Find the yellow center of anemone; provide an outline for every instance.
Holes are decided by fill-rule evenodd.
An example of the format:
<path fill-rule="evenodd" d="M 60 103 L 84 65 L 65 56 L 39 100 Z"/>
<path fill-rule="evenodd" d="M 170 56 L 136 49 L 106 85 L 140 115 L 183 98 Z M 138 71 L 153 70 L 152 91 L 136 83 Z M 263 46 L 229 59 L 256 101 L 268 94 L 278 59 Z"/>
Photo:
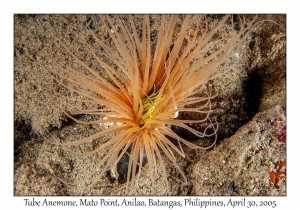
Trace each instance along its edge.
<path fill-rule="evenodd" d="M 152 113 L 153 113 L 155 109 L 154 102 L 156 99 L 159 92 L 158 89 L 157 91 L 155 85 L 153 91 L 150 95 L 145 97 L 142 101 L 143 107 L 143 113 L 142 118 L 139 124 L 142 128 L 143 127 L 146 121 L 150 119 L 152 119 Z M 164 94 L 162 94 L 161 101 L 164 99 Z"/>

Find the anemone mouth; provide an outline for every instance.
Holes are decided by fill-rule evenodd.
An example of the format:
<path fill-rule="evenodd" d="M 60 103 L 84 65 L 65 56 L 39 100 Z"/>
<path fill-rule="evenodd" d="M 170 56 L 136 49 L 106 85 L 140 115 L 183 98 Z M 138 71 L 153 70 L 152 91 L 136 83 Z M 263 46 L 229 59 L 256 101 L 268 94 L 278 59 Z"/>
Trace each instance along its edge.
<path fill-rule="evenodd" d="M 155 84 L 153 90 L 151 94 L 146 96 L 142 101 L 143 109 L 143 113 L 142 118 L 139 124 L 141 128 L 144 128 L 144 126 L 147 120 L 152 119 L 153 117 L 152 115 L 155 109 L 155 108 L 154 104 L 157 98 L 159 91 L 158 89 L 157 91 Z M 160 101 L 164 100 L 164 94 L 161 95 Z"/>

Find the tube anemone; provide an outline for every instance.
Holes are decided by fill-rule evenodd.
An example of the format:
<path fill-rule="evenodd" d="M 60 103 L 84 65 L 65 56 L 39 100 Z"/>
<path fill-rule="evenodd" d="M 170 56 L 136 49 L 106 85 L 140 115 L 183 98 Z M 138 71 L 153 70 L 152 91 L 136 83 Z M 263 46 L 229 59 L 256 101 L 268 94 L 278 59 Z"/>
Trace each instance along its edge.
<path fill-rule="evenodd" d="M 106 16 L 101 16 L 101 21 L 111 41 L 113 48 L 106 42 L 105 38 L 90 30 L 88 36 L 81 39 L 85 49 L 99 64 L 107 77 L 103 76 L 80 58 L 58 39 L 58 43 L 80 67 L 86 70 L 86 75 L 67 65 L 52 57 L 52 66 L 45 67 L 56 75 L 55 79 L 59 85 L 81 96 L 85 99 L 67 99 L 101 106 L 103 108 L 78 111 L 77 114 L 94 115 L 101 115 L 102 119 L 91 121 L 84 121 L 77 119 L 67 113 L 65 114 L 79 123 L 89 124 L 110 123 L 118 123 L 118 127 L 113 127 L 77 141 L 62 143 L 56 143 L 66 146 L 78 146 L 84 143 L 115 133 L 114 137 L 105 141 L 96 149 L 87 153 L 92 154 L 109 149 L 105 156 L 99 162 L 99 167 L 103 166 L 97 176 L 102 176 L 104 172 L 116 166 L 124 154 L 129 156 L 126 187 L 126 193 L 133 194 L 134 187 L 141 175 L 142 168 L 152 170 L 157 174 L 161 174 L 167 184 L 167 174 L 162 155 L 163 152 L 178 170 L 186 182 L 185 174 L 177 163 L 174 153 L 186 157 L 182 147 L 182 143 L 194 149 L 207 149 L 212 147 L 215 142 L 210 146 L 205 148 L 196 145 L 179 136 L 169 127 L 174 126 L 187 130 L 200 138 L 216 135 L 217 123 L 211 123 L 209 116 L 212 111 L 210 104 L 211 96 L 199 96 L 200 91 L 199 87 L 206 84 L 210 80 L 223 74 L 229 67 L 227 62 L 235 48 L 243 42 L 250 30 L 255 24 L 255 19 L 246 24 L 244 20 L 240 20 L 240 30 L 237 32 L 233 30 L 234 24 L 232 16 L 228 15 L 223 16 L 215 26 L 210 27 L 206 16 L 193 17 L 196 21 L 192 23 L 192 16 L 162 15 L 157 37 L 154 45 L 151 39 L 151 18 L 147 15 L 143 16 L 142 30 L 138 30 L 133 19 L 134 16 L 128 15 L 126 23 L 123 17 L 117 16 L 113 18 Z M 195 112 L 204 114 L 203 119 L 191 120 L 176 119 L 178 112 Z M 203 132 L 192 128 L 186 124 L 199 123 L 209 121 L 209 125 Z M 221 30 L 228 30 L 228 36 L 215 39 Z M 189 106 L 203 101 L 203 106 L 193 108 Z M 188 29 L 193 25 L 192 35 L 188 35 Z M 148 164 L 143 164 L 143 157 L 147 157 Z M 213 41 L 219 43 L 218 47 L 212 46 Z M 176 145 L 170 139 L 175 139 Z M 101 52 L 96 48 L 101 47 Z M 208 133 L 208 129 L 213 131 Z"/>

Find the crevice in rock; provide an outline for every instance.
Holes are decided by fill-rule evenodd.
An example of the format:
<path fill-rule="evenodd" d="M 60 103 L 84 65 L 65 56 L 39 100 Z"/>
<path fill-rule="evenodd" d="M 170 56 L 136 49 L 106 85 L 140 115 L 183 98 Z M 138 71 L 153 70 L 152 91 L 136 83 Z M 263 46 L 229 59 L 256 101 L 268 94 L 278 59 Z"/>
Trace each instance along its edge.
<path fill-rule="evenodd" d="M 15 163 L 18 159 L 18 158 L 22 152 L 22 144 L 26 141 L 30 141 L 32 137 L 34 134 L 32 131 L 32 127 L 30 125 L 26 124 L 24 120 L 20 120 L 22 121 L 14 121 L 14 159 Z"/>
<path fill-rule="evenodd" d="M 263 90 L 263 80 L 262 76 L 257 72 L 264 71 L 260 69 L 255 69 L 249 73 L 249 77 L 248 78 L 245 82 L 244 93 L 245 91 L 245 100 L 244 111 L 246 114 L 246 118 L 242 120 L 242 124 L 244 124 L 252 119 L 259 111 L 259 107 L 261 102 Z"/>

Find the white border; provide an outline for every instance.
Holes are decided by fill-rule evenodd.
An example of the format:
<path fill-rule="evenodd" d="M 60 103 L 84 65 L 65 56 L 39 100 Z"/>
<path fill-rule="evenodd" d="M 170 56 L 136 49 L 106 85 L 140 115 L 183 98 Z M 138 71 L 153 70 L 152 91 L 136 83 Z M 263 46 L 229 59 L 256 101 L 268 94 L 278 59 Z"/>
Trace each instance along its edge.
<path fill-rule="evenodd" d="M 95 1 L 55 0 L 46 1 L 38 0 L 11 0 L 0 3 L 0 57 L 1 61 L 0 70 L 1 74 L 0 78 L 1 98 L 1 118 L 0 123 L 1 135 L 0 158 L 1 162 L 0 197 L 0 206 L 6 209 L 12 209 L 16 207 L 24 208 L 24 197 L 13 197 L 13 87 L 13 14 L 18 13 L 128 13 L 287 13 L 287 44 L 288 48 L 287 55 L 287 97 L 288 101 L 287 110 L 287 159 L 288 163 L 287 172 L 287 197 L 246 197 L 246 199 L 259 201 L 260 200 L 277 200 L 277 205 L 276 209 L 283 209 L 289 206 L 294 207 L 298 206 L 299 199 L 297 195 L 300 189 L 298 176 L 300 172 L 298 164 L 299 160 L 299 139 L 297 131 L 299 123 L 299 92 L 300 88 L 299 75 L 299 43 L 300 34 L 299 27 L 299 15 L 296 4 L 287 1 L 271 0 L 267 1 L 259 0 L 244 1 L 240 0 L 227 1 L 223 0 L 202 1 L 198 0 L 181 1 L 175 0 L 171 1 L 155 0 L 148 1 L 134 0 L 109 0 L 103 1 L 99 0 Z M 222 200 L 227 201 L 231 197 L 201 197 L 204 199 Z M 177 197 L 163 198 L 167 200 L 175 200 Z M 69 200 L 65 197 L 59 197 L 59 200 Z M 148 201 L 148 197 L 139 197 Z M 185 197 L 181 197 L 178 199 L 185 199 Z M 55 207 L 55 209 L 60 209 L 60 207 Z"/>

